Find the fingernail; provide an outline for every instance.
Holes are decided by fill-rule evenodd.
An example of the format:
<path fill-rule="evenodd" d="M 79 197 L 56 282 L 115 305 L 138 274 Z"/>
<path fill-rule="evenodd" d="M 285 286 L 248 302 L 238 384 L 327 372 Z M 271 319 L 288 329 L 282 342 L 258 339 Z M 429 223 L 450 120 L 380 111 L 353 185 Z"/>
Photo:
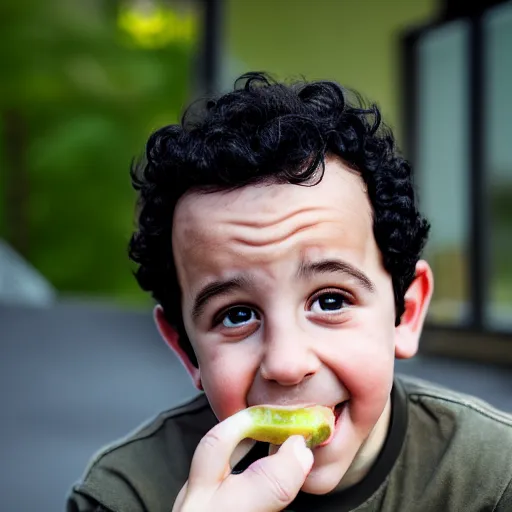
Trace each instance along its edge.
<path fill-rule="evenodd" d="M 308 448 L 306 446 L 304 438 L 302 436 L 298 436 L 294 441 L 294 448 L 295 454 L 305 473 L 309 472 L 313 464 L 313 456 L 312 451 Z"/>

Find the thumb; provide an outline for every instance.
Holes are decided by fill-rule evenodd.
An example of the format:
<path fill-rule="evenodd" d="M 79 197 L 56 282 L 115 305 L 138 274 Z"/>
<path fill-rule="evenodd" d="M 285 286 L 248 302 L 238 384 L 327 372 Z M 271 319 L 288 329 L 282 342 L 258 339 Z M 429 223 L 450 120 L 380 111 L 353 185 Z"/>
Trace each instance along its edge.
<path fill-rule="evenodd" d="M 247 511 L 253 510 L 268 512 L 275 512 L 280 511 L 293 501 L 307 477 L 313 464 L 313 454 L 306 446 L 304 438 L 300 436 L 292 436 L 282 445 L 276 454 L 261 459 L 255 462 L 242 474 L 238 476 L 237 487 L 239 486 L 246 497 Z"/>
<path fill-rule="evenodd" d="M 181 489 L 178 494 L 173 505 L 172 512 L 175 512 L 181 510 L 185 498 L 188 490 L 188 480 Z"/>

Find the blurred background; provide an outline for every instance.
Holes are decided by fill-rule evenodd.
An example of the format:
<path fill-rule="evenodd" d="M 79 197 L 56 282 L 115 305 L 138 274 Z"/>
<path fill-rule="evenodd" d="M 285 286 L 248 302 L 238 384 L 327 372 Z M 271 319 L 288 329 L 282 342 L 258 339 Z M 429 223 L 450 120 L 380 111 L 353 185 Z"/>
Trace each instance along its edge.
<path fill-rule="evenodd" d="M 0 7 L 0 339 L 0 396 L 2 400 L 0 448 L 0 485 L 3 510 L 63 510 L 67 490 L 81 475 L 90 456 L 107 443 L 128 433 L 153 415 L 196 394 L 180 365 L 160 340 L 151 320 L 152 302 L 137 287 L 125 249 L 134 225 L 134 197 L 128 173 L 132 159 L 142 154 L 147 136 L 156 128 L 178 121 L 185 105 L 203 93 L 228 90 L 239 73 L 263 69 L 278 78 L 334 79 L 378 103 L 415 170 L 422 208 L 433 225 L 426 256 L 436 276 L 436 289 L 418 358 L 398 364 L 398 369 L 481 397 L 504 410 L 512 411 L 512 145 L 512 1 L 394 0 L 92 0 L 5 0 Z"/>

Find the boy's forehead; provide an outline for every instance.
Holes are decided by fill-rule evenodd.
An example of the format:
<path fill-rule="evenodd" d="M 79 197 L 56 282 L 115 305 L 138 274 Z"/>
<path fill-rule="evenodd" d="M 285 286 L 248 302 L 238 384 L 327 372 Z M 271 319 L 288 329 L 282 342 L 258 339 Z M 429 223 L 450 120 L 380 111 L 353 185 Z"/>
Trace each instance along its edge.
<path fill-rule="evenodd" d="M 193 191 L 184 195 L 177 204 L 174 216 L 174 232 L 179 232 L 183 229 L 189 230 L 192 226 L 201 231 L 212 229 L 212 224 L 208 220 L 226 220 L 264 227 L 277 223 L 301 212 L 323 210 L 327 208 L 346 210 L 349 205 L 356 216 L 372 216 L 371 209 L 361 177 L 337 159 L 331 159 L 326 162 L 326 168 L 322 180 L 314 185 L 276 184 L 265 184 L 249 185 L 238 189 L 208 193 Z"/>
<path fill-rule="evenodd" d="M 196 192 L 189 193 L 180 200 L 175 211 L 173 235 L 173 250 L 178 267 L 187 273 L 197 274 L 208 269 L 215 273 L 221 268 L 247 264 L 256 266 L 289 257 L 296 258 L 298 250 L 306 259 L 311 252 L 309 248 L 320 248 L 325 257 L 327 252 L 351 251 L 359 261 L 376 256 L 371 254 L 377 250 L 373 236 L 372 210 L 361 178 L 353 172 L 348 170 L 337 160 L 328 160 L 322 181 L 312 186 L 301 186 L 292 184 L 254 185 L 231 191 L 204 194 Z"/>

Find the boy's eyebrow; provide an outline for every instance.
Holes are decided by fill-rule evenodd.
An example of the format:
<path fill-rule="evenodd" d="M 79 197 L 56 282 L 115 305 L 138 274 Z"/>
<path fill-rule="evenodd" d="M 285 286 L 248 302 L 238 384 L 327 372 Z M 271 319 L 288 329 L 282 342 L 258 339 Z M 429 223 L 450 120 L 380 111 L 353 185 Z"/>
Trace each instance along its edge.
<path fill-rule="evenodd" d="M 346 274 L 354 278 L 365 289 L 373 293 L 375 290 L 375 285 L 365 274 L 350 264 L 336 259 L 327 259 L 313 262 L 309 262 L 301 261 L 297 274 L 298 278 L 304 279 L 309 277 L 313 274 L 338 273 Z"/>
<path fill-rule="evenodd" d="M 226 280 L 218 280 L 205 285 L 196 295 L 193 303 L 192 314 L 192 318 L 195 322 L 200 317 L 208 300 L 214 297 L 224 295 L 236 290 L 243 288 L 247 288 L 251 286 L 251 283 L 249 279 L 243 276 L 239 276 Z"/>

